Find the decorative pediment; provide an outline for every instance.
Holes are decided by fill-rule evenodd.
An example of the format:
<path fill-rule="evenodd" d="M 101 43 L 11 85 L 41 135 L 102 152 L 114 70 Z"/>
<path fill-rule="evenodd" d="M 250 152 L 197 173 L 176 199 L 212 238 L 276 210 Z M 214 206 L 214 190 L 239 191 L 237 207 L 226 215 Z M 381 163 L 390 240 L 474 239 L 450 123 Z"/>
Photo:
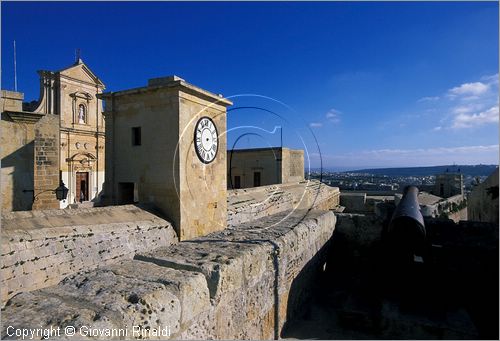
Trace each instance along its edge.
<path fill-rule="evenodd" d="M 67 162 L 79 165 L 79 166 L 84 167 L 92 168 L 97 159 L 93 154 L 81 152 L 82 153 L 77 153 L 72 156 L 71 157 L 66 159 L 66 163 Z"/>
<path fill-rule="evenodd" d="M 76 63 L 69 67 L 58 71 L 61 76 L 82 81 L 89 83 L 95 84 L 102 88 L 105 87 L 101 80 L 85 65 L 80 58 Z"/>
<path fill-rule="evenodd" d="M 69 95 L 73 98 L 79 98 L 87 100 L 92 100 L 93 98 L 93 97 L 90 93 L 79 91 L 72 93 Z"/>

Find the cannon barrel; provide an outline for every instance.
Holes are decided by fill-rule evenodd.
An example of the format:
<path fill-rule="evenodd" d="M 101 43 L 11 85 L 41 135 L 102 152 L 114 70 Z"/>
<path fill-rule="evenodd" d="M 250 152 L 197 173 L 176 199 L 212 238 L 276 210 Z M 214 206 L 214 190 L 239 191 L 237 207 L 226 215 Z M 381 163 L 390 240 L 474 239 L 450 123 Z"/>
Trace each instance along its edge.
<path fill-rule="evenodd" d="M 387 230 L 391 242 L 395 248 L 402 255 L 406 255 L 412 259 L 414 255 L 421 254 L 425 246 L 426 231 L 423 217 L 420 211 L 418 200 L 418 188 L 414 186 L 408 186 L 403 190 L 403 195 L 393 214 Z"/>

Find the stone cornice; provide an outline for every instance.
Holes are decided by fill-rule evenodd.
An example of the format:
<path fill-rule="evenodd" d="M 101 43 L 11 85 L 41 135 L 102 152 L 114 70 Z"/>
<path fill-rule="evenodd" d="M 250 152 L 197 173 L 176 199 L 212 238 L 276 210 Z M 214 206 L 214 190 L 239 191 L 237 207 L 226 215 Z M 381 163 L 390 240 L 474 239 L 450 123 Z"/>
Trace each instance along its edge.
<path fill-rule="evenodd" d="M 98 132 L 94 130 L 86 130 L 71 128 L 65 127 L 61 127 L 60 131 L 63 132 L 77 134 L 83 135 L 96 136 L 96 135 L 104 137 L 105 136 L 105 132 L 104 131 L 100 131 Z"/>
<path fill-rule="evenodd" d="M 176 76 L 169 76 L 169 77 L 150 79 L 148 86 L 113 92 L 108 92 L 96 95 L 99 98 L 106 99 L 110 99 L 115 96 L 115 97 L 134 94 L 141 93 L 164 88 L 170 88 L 178 90 L 198 96 L 216 104 L 223 106 L 229 106 L 233 104 L 231 101 L 221 95 L 217 95 L 213 93 L 186 82 L 183 79 Z"/>
<path fill-rule="evenodd" d="M 12 111 L 5 111 L 5 112 L 14 122 L 19 123 L 31 123 L 31 124 L 35 123 L 41 118 L 46 115 L 43 113 L 39 113 L 22 111 L 18 112 Z"/>

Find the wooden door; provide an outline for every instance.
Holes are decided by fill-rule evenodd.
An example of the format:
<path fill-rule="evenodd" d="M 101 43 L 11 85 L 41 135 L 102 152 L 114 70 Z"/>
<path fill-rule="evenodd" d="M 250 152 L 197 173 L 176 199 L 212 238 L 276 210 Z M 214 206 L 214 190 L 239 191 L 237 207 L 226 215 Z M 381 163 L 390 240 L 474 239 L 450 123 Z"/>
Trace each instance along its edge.
<path fill-rule="evenodd" d="M 87 172 L 77 172 L 76 175 L 76 200 L 79 202 L 88 201 L 89 199 L 89 173 Z"/>
<path fill-rule="evenodd" d="M 261 173 L 259 172 L 254 172 L 254 187 L 259 187 L 261 184 Z"/>

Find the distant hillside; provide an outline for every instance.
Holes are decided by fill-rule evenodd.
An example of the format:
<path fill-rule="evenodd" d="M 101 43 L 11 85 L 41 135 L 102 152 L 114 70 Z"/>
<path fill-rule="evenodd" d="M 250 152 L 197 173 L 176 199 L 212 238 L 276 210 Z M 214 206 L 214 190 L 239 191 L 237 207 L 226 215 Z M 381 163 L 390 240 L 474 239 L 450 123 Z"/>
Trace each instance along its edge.
<path fill-rule="evenodd" d="M 497 165 L 446 165 L 442 166 L 422 167 L 391 168 L 367 169 L 348 171 L 351 173 L 368 173 L 376 175 L 401 176 L 428 176 L 443 173 L 448 169 L 449 172 L 456 172 L 459 170 L 463 175 L 478 176 L 488 176 L 496 169 Z"/>

